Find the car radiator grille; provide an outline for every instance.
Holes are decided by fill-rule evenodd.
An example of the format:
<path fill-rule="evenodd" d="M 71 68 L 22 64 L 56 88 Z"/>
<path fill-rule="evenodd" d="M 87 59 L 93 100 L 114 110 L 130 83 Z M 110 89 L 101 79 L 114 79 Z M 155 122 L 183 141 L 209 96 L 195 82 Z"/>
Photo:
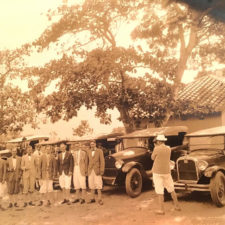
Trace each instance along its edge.
<path fill-rule="evenodd" d="M 179 160 L 178 163 L 178 168 L 177 168 L 178 170 L 179 180 L 195 180 L 199 179 L 197 177 L 197 171 L 195 163 L 193 160 L 188 160 L 184 159 L 186 160 Z"/>

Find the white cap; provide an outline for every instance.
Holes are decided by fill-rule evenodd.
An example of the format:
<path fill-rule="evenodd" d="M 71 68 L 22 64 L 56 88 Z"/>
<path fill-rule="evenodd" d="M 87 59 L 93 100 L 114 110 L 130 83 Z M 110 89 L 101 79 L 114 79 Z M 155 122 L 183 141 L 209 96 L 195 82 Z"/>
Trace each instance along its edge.
<path fill-rule="evenodd" d="M 159 141 L 167 141 L 167 139 L 163 134 L 159 134 L 158 136 L 157 134 L 156 140 Z"/>

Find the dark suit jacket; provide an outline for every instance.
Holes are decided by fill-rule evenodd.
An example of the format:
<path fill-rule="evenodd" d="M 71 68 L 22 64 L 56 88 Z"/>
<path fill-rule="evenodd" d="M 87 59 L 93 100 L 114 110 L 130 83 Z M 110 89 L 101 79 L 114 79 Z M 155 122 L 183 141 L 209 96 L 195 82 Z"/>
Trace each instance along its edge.
<path fill-rule="evenodd" d="M 68 175 L 70 171 L 72 174 L 73 170 L 73 158 L 71 153 L 67 151 L 66 150 L 64 159 L 62 159 L 62 153 L 59 153 L 58 158 L 57 168 L 58 168 L 59 175 L 62 175 L 63 170 L 66 176 L 67 175 Z"/>
<path fill-rule="evenodd" d="M 5 160 L 4 160 L 0 158 L 0 182 L 4 182 L 6 178 L 6 164 Z"/>
<path fill-rule="evenodd" d="M 13 165 L 13 158 L 11 157 L 7 159 L 6 167 L 7 173 L 7 181 L 10 182 L 14 180 L 15 181 L 19 181 L 22 175 L 21 164 L 21 157 L 17 156 L 16 157 L 16 167 L 14 170 Z"/>
<path fill-rule="evenodd" d="M 92 150 L 89 150 L 88 153 L 88 158 L 89 162 L 88 169 L 88 175 L 90 175 L 93 168 L 94 170 L 96 175 L 102 175 L 104 174 L 105 166 L 105 162 L 104 155 L 102 150 L 98 148 L 96 148 L 94 156 L 92 156 Z"/>
<path fill-rule="evenodd" d="M 52 180 L 56 175 L 56 162 L 55 164 L 56 159 L 55 159 L 54 155 L 50 154 L 49 157 L 49 164 L 47 164 L 48 162 L 47 163 L 48 158 L 47 160 L 47 156 L 48 155 L 44 154 L 40 156 L 39 166 L 40 168 L 39 167 L 40 175 L 40 179 L 50 179 Z"/>

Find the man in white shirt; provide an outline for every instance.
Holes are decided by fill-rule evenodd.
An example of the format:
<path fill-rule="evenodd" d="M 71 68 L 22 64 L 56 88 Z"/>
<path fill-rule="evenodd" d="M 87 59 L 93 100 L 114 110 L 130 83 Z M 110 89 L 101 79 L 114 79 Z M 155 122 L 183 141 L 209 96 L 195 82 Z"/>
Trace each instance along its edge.
<path fill-rule="evenodd" d="M 75 199 L 72 203 L 76 203 L 80 201 L 80 205 L 81 204 L 85 203 L 86 191 L 86 177 L 88 173 L 88 157 L 86 152 L 81 142 L 77 142 L 74 148 L 72 149 L 73 151 L 74 166 L 73 173 L 73 182 L 75 190 L 76 190 Z M 81 199 L 80 197 L 80 188 L 82 191 Z"/>
<path fill-rule="evenodd" d="M 38 175 L 37 171 L 38 167 L 38 165 L 37 158 L 33 155 L 31 146 L 28 146 L 27 149 L 27 154 L 23 155 L 21 163 L 21 168 L 23 172 L 23 194 L 28 197 L 29 196 L 30 198 L 29 205 L 34 206 L 33 202 L 32 201 L 31 194 L 34 192 L 35 188 L 35 184 L 36 178 Z M 28 206 L 27 205 L 27 202 L 24 202 L 24 207 Z"/>

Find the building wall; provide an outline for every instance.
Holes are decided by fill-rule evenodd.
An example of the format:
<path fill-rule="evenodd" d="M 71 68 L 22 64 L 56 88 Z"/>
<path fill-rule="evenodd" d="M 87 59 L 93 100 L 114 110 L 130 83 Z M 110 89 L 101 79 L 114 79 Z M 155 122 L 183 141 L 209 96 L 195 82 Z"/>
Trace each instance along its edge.
<path fill-rule="evenodd" d="M 203 129 L 205 129 L 213 127 L 225 125 L 225 111 L 220 115 L 212 117 L 207 117 L 207 118 L 200 120 L 202 119 L 193 118 L 185 120 L 169 120 L 166 126 L 187 126 L 188 128 L 188 133 Z"/>

